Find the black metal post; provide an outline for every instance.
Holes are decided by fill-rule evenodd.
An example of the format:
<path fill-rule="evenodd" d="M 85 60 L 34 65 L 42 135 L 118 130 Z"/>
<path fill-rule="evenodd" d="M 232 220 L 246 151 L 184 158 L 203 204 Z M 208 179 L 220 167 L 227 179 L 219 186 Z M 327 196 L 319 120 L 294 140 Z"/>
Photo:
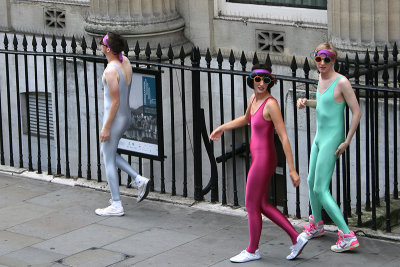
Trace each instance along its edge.
<path fill-rule="evenodd" d="M 9 62 L 8 53 L 5 53 L 5 61 L 6 75 L 7 101 L 8 125 L 9 149 L 9 153 L 10 159 L 9 157 L 10 166 L 14 166 L 13 146 L 13 142 L 12 140 L 13 136 L 12 129 L 12 119 L 11 121 L 12 115 L 11 107 L 10 90 L 10 81 L 9 66 Z M 4 40 L 4 44 L 5 50 L 8 50 L 8 39 L 6 34 L 5 33 Z"/>
<path fill-rule="evenodd" d="M 235 153 L 236 147 L 236 138 L 235 129 L 231 130 L 232 142 L 232 176 L 233 180 L 234 200 L 234 206 L 238 206 L 239 204 L 238 199 L 236 175 L 236 151 Z M 235 100 L 234 96 L 235 94 L 234 75 L 232 74 L 230 75 L 231 93 L 231 119 L 234 120 L 235 118 Z M 230 70 L 232 71 L 234 70 L 235 56 L 234 58 L 233 50 L 231 50 L 230 57 L 229 56 Z"/>
<path fill-rule="evenodd" d="M 56 140 L 57 152 L 56 150 L 57 158 L 57 162 L 56 173 L 61 176 L 61 160 L 60 133 L 60 129 L 59 125 L 60 125 L 59 115 L 59 111 L 58 90 L 58 86 L 57 65 L 57 61 L 56 56 L 53 56 L 53 68 L 54 88 L 55 112 L 56 117 L 55 121 L 56 125 Z M 53 34 L 52 43 L 53 53 L 56 53 L 57 44 L 55 36 Z"/>
<path fill-rule="evenodd" d="M 293 95 L 292 100 L 293 98 L 293 108 L 295 136 L 295 140 L 294 144 L 295 150 L 295 155 L 294 155 L 296 171 L 299 172 L 299 162 L 298 141 L 298 123 L 296 100 L 297 96 L 296 83 L 294 80 L 292 83 Z M 300 203 L 300 191 L 298 186 L 296 189 L 296 217 L 300 219 L 301 218 Z M 292 71 L 292 77 L 296 77 L 297 65 L 295 57 L 293 55 L 293 58 L 290 67 Z"/>
<path fill-rule="evenodd" d="M 50 176 L 52 173 L 51 160 L 51 156 L 50 135 L 50 128 L 49 107 L 49 101 L 48 86 L 47 65 L 46 49 L 47 43 L 45 39 L 45 38 L 44 34 L 42 37 L 42 41 L 41 46 L 42 44 L 43 58 L 43 67 L 44 77 L 45 93 L 46 121 L 46 131 L 47 151 L 47 164 L 48 170 L 47 172 Z"/>
<path fill-rule="evenodd" d="M 220 125 L 224 124 L 224 115 L 223 86 L 222 73 L 219 73 L 218 82 L 219 82 L 220 112 Z M 222 205 L 226 205 L 227 203 L 226 188 L 226 176 L 225 163 L 225 159 L 222 163 Z M 218 69 L 221 70 L 222 68 L 223 57 L 222 56 L 221 50 L 219 50 L 217 56 Z M 225 139 L 223 134 L 221 137 L 221 151 L 222 155 L 225 155 Z"/>
<path fill-rule="evenodd" d="M 202 201 L 204 197 L 202 194 L 202 155 L 201 148 L 202 142 L 201 138 L 200 117 L 201 108 L 200 97 L 200 71 L 196 70 L 192 70 L 192 101 L 193 123 L 193 148 L 194 180 L 194 199 L 198 201 Z M 193 48 L 191 56 L 192 67 L 200 67 L 200 52 L 198 48 Z"/>
<path fill-rule="evenodd" d="M 29 171 L 33 171 L 32 158 L 31 136 L 31 129 L 30 120 L 29 95 L 30 92 L 29 87 L 29 76 L 28 63 L 27 54 L 24 54 L 24 61 L 25 81 L 25 87 L 26 105 L 27 118 L 28 147 L 28 167 Z M 23 46 L 24 52 L 27 52 L 27 44 L 28 46 L 27 40 L 25 35 L 24 34 L 23 41 Z M 4 164 L 4 163 L 5 162 L 1 163 Z"/>
<path fill-rule="evenodd" d="M 78 174 L 77 172 L 78 177 L 82 177 L 82 148 L 81 121 L 81 112 L 80 107 L 79 86 L 78 77 L 77 62 L 76 57 L 73 57 L 74 77 L 75 82 L 76 104 L 77 126 L 78 133 L 77 131 L 78 160 Z M 77 47 L 75 38 L 74 36 L 72 37 L 71 46 L 73 54 L 76 54 L 76 47 Z"/>
<path fill-rule="evenodd" d="M 19 69 L 19 67 L 18 55 L 16 54 L 15 54 L 15 59 L 14 57 L 15 63 L 15 70 L 16 88 L 17 106 L 18 126 L 18 134 L 19 154 L 19 167 L 23 169 L 23 154 L 22 147 L 23 149 L 22 138 L 22 129 L 21 114 L 20 93 Z M 18 51 L 18 41 L 15 33 L 14 35 L 13 43 L 14 45 L 14 51 Z"/>

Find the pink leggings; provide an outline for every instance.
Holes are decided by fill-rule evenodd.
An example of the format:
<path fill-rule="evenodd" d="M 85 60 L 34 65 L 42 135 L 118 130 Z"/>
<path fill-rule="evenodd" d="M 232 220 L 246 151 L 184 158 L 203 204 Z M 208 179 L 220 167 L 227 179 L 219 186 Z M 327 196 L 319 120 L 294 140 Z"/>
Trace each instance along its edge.
<path fill-rule="evenodd" d="M 297 244 L 298 233 L 287 219 L 279 210 L 269 203 L 267 201 L 271 178 L 275 168 L 273 168 L 266 166 L 265 162 L 260 162 L 259 167 L 257 161 L 253 161 L 249 173 L 246 188 L 246 196 L 245 203 L 248 214 L 249 233 L 250 237 L 249 245 L 247 251 L 253 254 L 258 248 L 262 227 L 262 220 L 261 213 L 263 214 L 280 227 L 287 232 L 291 239 L 293 244 Z"/>

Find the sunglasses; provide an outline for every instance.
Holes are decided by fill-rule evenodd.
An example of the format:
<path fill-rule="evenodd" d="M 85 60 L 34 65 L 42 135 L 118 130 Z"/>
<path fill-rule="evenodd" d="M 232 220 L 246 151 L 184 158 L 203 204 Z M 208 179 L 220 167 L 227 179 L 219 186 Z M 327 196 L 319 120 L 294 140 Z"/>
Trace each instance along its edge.
<path fill-rule="evenodd" d="M 104 46 L 109 47 L 107 43 L 104 42 L 104 37 L 99 37 L 98 40 L 97 44 L 98 43 L 100 45 Z"/>
<path fill-rule="evenodd" d="M 332 62 L 332 58 L 327 56 L 326 57 L 316 56 L 314 58 L 315 62 L 320 63 L 322 61 L 326 62 L 324 63 L 327 64 L 328 64 Z"/>
<path fill-rule="evenodd" d="M 270 74 L 266 76 L 258 76 L 261 74 L 255 73 L 254 72 L 250 74 L 250 78 L 254 80 L 254 81 L 258 83 L 262 81 L 265 83 L 263 84 L 269 84 L 275 81 L 276 80 L 276 76 L 272 74 Z"/>
<path fill-rule="evenodd" d="M 99 37 L 97 40 L 97 44 L 100 45 L 106 46 L 103 40 L 103 37 Z"/>
<path fill-rule="evenodd" d="M 327 64 L 331 63 L 336 57 L 335 56 L 332 52 L 323 50 L 321 50 L 317 52 L 312 52 L 310 53 L 310 57 L 317 63 L 324 61 L 326 65 Z"/>

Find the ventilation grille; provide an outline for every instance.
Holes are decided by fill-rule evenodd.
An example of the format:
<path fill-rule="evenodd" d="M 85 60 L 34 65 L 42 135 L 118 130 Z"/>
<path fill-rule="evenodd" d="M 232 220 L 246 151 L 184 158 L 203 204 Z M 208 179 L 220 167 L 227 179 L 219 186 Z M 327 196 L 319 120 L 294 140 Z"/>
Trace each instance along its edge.
<path fill-rule="evenodd" d="M 46 9 L 45 12 L 45 22 L 47 27 L 52 28 L 61 29 L 65 28 L 66 24 L 65 13 L 66 12 L 62 10 Z"/>
<path fill-rule="evenodd" d="M 29 93 L 29 113 L 30 131 L 32 135 L 37 135 L 37 125 L 39 121 L 39 131 L 40 137 L 47 137 L 46 109 L 46 93 L 38 93 L 38 104 L 39 120 L 37 118 L 36 97 L 36 93 Z M 48 103 L 49 125 L 49 130 L 50 138 L 53 138 L 54 136 L 53 118 L 52 107 L 51 95 L 52 94 L 48 93 Z"/>
<path fill-rule="evenodd" d="M 284 34 L 283 32 L 279 32 L 267 31 L 257 30 L 256 33 L 257 51 L 263 52 L 274 53 L 282 53 L 284 52 L 285 44 L 285 39 Z"/>

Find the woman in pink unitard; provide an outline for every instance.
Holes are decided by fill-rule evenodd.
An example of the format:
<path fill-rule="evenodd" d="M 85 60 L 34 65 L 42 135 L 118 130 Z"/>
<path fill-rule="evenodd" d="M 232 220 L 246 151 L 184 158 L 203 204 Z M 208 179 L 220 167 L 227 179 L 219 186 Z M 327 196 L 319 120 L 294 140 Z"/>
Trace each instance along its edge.
<path fill-rule="evenodd" d="M 258 247 L 262 228 L 262 219 L 261 214 L 263 214 L 288 233 L 293 244 L 290 248 L 292 253 L 286 257 L 289 260 L 295 259 L 299 255 L 308 241 L 298 233 L 284 215 L 275 207 L 267 202 L 268 193 L 271 179 L 277 165 L 277 157 L 274 142 L 274 129 L 276 130 L 282 144 L 284 152 L 288 162 L 289 170 L 289 174 L 295 187 L 299 186 L 300 178 L 294 166 L 292 152 L 281 113 L 279 105 L 269 92 L 275 81 L 275 76 L 271 73 L 271 69 L 264 65 L 257 64 L 252 67 L 252 72 L 247 80 L 248 84 L 254 91 L 245 114 L 216 128 L 210 135 L 210 140 L 218 140 L 222 135 L 224 131 L 230 130 L 244 126 L 250 123 L 251 129 L 251 136 L 250 149 L 252 161 L 247 180 L 245 204 L 248 215 L 249 234 L 250 238 L 248 247 L 239 254 L 229 259 L 233 262 L 247 262 L 253 260 L 257 260 L 261 258 Z"/>

